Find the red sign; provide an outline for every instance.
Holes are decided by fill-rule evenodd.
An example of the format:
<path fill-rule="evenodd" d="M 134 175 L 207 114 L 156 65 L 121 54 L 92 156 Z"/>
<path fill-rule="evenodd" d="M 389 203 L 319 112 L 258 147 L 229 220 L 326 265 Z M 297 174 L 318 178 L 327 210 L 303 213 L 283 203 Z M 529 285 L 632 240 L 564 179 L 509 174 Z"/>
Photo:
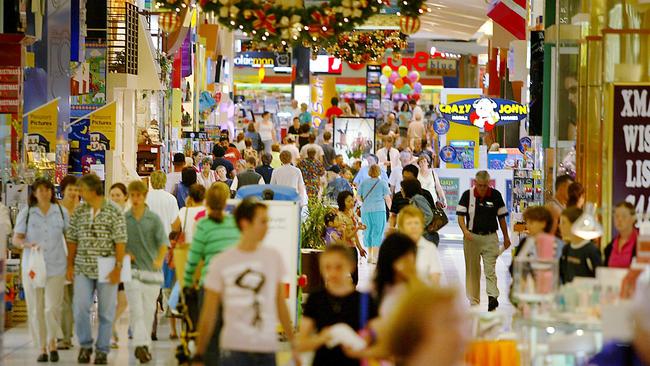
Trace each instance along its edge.
<path fill-rule="evenodd" d="M 328 73 L 333 74 L 341 74 L 342 72 L 342 63 L 341 59 L 330 56 L 328 59 Z"/>
<path fill-rule="evenodd" d="M 508 31 L 518 39 L 522 40 L 526 40 L 526 19 L 528 14 L 527 9 L 527 0 L 497 0 L 490 3 L 488 10 L 487 16 Z"/>
<path fill-rule="evenodd" d="M 412 57 L 403 57 L 399 60 L 395 60 L 391 57 L 388 58 L 386 63 L 382 64 L 382 68 L 387 65 L 397 72 L 399 67 L 403 65 L 406 66 L 409 71 L 415 70 L 423 72 L 427 70 L 428 66 L 428 61 L 430 57 L 429 53 L 423 52 L 418 52 Z M 400 61 L 402 63 L 395 63 Z"/>

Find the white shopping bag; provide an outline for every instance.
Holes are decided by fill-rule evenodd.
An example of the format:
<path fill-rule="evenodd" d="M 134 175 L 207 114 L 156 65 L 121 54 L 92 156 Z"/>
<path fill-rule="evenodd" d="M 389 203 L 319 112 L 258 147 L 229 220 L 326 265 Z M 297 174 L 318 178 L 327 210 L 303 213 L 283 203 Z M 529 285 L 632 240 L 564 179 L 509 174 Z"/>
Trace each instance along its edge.
<path fill-rule="evenodd" d="M 46 267 L 45 262 L 42 250 L 39 248 L 32 248 L 30 251 L 30 255 L 29 266 L 27 274 L 28 275 L 28 279 L 34 287 L 38 288 L 42 288 L 46 286 L 46 278 L 47 280 Z"/>

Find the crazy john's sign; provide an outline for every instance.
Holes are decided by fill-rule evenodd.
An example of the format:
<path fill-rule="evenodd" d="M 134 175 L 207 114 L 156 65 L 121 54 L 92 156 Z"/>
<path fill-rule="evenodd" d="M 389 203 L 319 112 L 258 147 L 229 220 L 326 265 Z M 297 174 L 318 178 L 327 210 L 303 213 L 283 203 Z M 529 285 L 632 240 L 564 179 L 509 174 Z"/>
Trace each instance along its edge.
<path fill-rule="evenodd" d="M 612 164 L 612 203 L 616 204 L 623 201 L 627 201 L 635 205 L 637 213 L 646 213 L 650 208 L 650 96 L 650 84 L 645 85 L 614 85 L 613 100 L 611 160 Z"/>
<path fill-rule="evenodd" d="M 483 97 L 463 100 L 446 105 L 440 104 L 439 109 L 445 119 L 457 123 L 476 126 L 483 131 L 490 131 L 496 126 L 523 121 L 528 115 L 528 106 L 514 101 L 502 99 Z"/>

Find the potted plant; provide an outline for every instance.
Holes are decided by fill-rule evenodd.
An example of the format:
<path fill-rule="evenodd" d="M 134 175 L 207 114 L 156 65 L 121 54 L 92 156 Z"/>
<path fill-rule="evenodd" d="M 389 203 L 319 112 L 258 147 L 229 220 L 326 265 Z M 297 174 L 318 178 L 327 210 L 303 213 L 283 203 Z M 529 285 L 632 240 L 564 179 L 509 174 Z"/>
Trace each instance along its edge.
<path fill-rule="evenodd" d="M 333 209 L 328 206 L 321 200 L 313 198 L 308 202 L 305 220 L 301 226 L 301 273 L 307 276 L 308 281 L 306 286 L 302 291 L 306 293 L 310 293 L 320 289 L 324 285 L 319 268 L 319 257 L 325 247 L 325 243 L 323 234 L 325 229 L 324 216 Z"/>

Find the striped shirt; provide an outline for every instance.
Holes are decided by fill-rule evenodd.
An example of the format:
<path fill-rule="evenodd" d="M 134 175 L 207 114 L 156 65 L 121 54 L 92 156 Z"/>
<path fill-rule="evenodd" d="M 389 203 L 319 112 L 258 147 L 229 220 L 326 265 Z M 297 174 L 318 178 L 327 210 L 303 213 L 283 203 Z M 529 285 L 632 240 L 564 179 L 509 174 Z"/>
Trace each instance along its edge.
<path fill-rule="evenodd" d="M 203 261 L 204 263 L 201 274 L 200 284 L 202 287 L 208 267 L 208 265 L 212 257 L 235 245 L 239 240 L 240 234 L 233 216 L 231 215 L 226 215 L 221 223 L 219 223 L 208 217 L 199 221 L 195 229 L 186 264 L 184 278 L 184 282 L 185 286 L 191 286 L 193 282 L 194 274 L 199 263 Z"/>
<path fill-rule="evenodd" d="M 106 257 L 115 256 L 115 247 L 117 243 L 127 243 L 127 234 L 125 218 L 121 210 L 105 199 L 99 212 L 93 217 L 93 208 L 87 203 L 82 204 L 73 212 L 66 235 L 67 241 L 77 245 L 75 261 L 75 274 L 82 274 L 91 279 L 98 279 L 97 257 Z"/>

